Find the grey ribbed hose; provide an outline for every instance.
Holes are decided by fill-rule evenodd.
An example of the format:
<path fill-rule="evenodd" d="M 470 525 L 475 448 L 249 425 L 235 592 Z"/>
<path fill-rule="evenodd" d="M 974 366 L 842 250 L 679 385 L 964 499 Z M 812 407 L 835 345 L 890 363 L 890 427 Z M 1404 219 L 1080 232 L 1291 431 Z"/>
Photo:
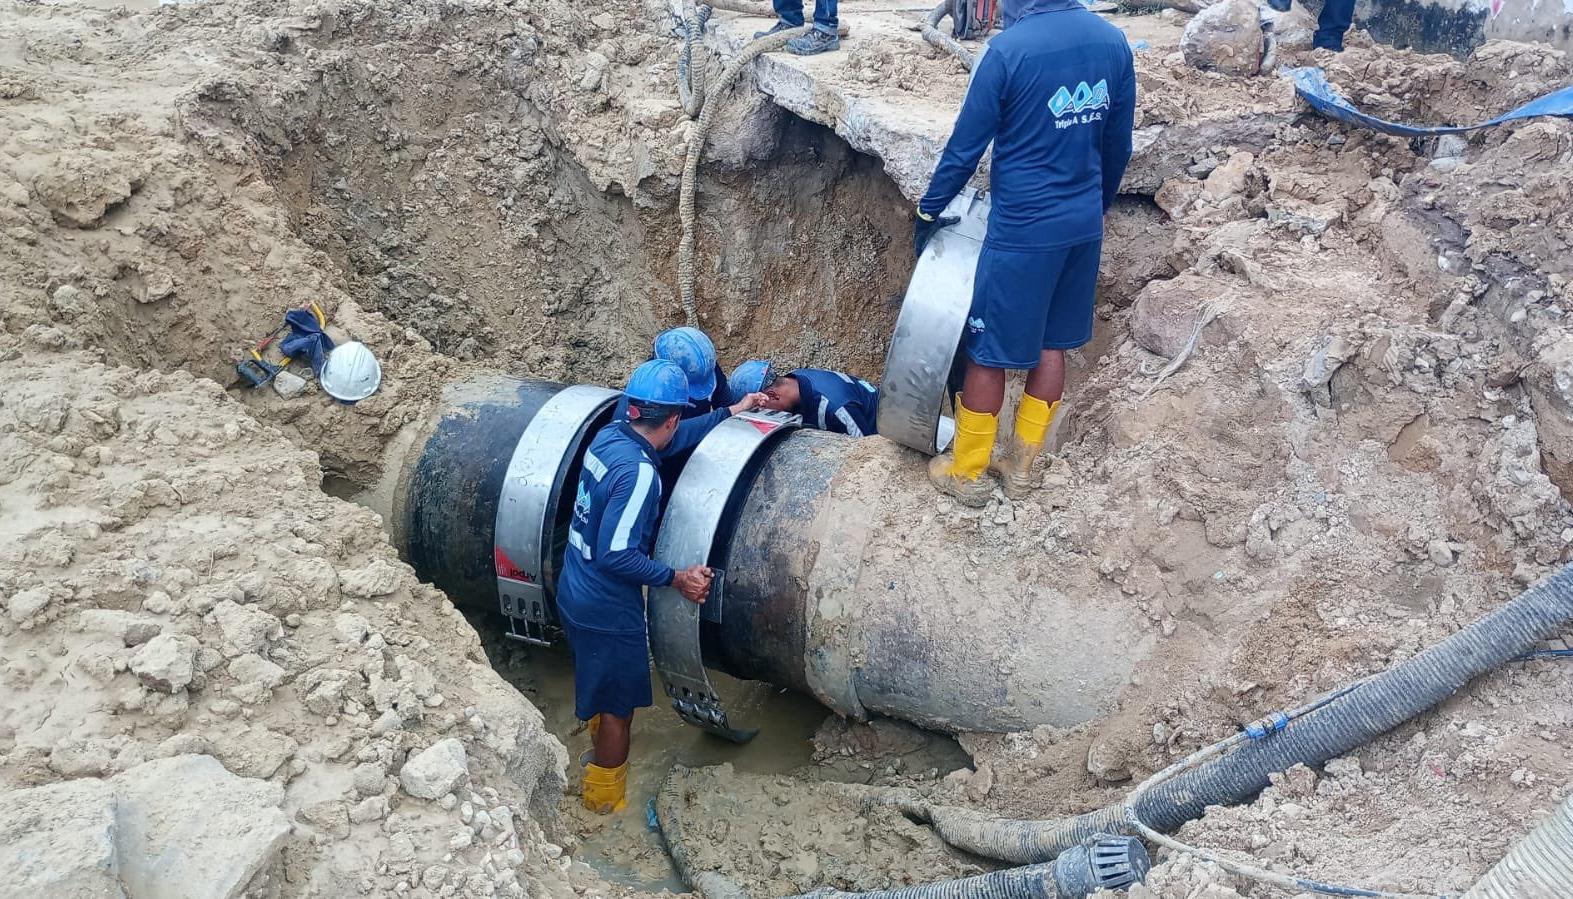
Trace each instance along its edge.
<path fill-rule="evenodd" d="M 805 26 L 764 36 L 751 42 L 729 62 L 715 83 L 709 86 L 705 94 L 702 110 L 689 133 L 684 171 L 681 179 L 679 208 L 681 229 L 678 259 L 678 275 L 680 295 L 687 325 L 697 327 L 699 323 L 694 297 L 695 277 L 693 257 L 696 238 L 695 217 L 695 194 L 700 160 L 718 105 L 718 97 L 731 86 L 745 67 L 761 54 L 780 48 L 792 39 L 807 33 L 812 26 Z"/>
<path fill-rule="evenodd" d="M 683 805 L 683 792 L 688 770 L 685 766 L 674 766 L 661 785 L 656 798 L 657 819 L 670 856 L 682 880 L 704 899 L 750 899 L 748 893 L 732 880 L 716 872 L 695 870 L 687 852 L 684 842 L 680 811 Z"/>
<path fill-rule="evenodd" d="M 975 66 L 976 56 L 964 47 L 952 37 L 941 32 L 938 27 L 940 22 L 950 15 L 949 0 L 943 0 L 926 15 L 921 32 L 922 37 L 931 45 L 943 51 L 951 53 L 970 71 Z"/>
<path fill-rule="evenodd" d="M 1155 786 L 1136 800 L 1133 809 L 1143 822 L 1158 832 L 1171 832 L 1201 815 L 1207 806 L 1247 802 L 1269 784 L 1269 776 L 1300 763 L 1318 765 L 1356 749 L 1407 720 L 1435 706 L 1476 677 L 1497 668 L 1573 622 L 1573 565 L 1563 568 L 1508 603 L 1439 644 L 1375 676 L 1267 738 L 1248 742 L 1231 752 Z M 1099 833 L 1129 833 L 1122 804 L 1066 819 L 1035 821 L 999 819 L 963 809 L 927 805 L 906 794 L 891 794 L 883 799 L 929 821 L 947 843 L 975 854 L 1019 864 L 1043 862 Z"/>
<path fill-rule="evenodd" d="M 1573 893 L 1573 795 L 1570 795 L 1549 817 L 1522 839 L 1465 894 L 1463 899 L 1559 899 Z"/>
<path fill-rule="evenodd" d="M 1058 899 L 1052 862 L 1025 867 L 992 872 L 963 879 L 910 886 L 892 890 L 852 893 L 825 888 L 792 899 Z"/>

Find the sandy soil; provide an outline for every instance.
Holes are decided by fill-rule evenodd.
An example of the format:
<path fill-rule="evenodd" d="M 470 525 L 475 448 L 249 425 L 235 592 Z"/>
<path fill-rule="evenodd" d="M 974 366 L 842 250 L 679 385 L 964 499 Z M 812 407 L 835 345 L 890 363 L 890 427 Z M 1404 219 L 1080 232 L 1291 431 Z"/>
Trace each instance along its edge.
<path fill-rule="evenodd" d="M 619 855 L 655 880 L 663 863 L 637 807 L 611 827 L 554 811 L 574 778 L 549 690 L 535 691 L 552 723 L 494 673 L 472 628 L 396 559 L 374 515 L 321 492 L 325 476 L 347 493 L 378 478 L 385 444 L 424 412 L 441 383 L 473 365 L 612 383 L 676 311 L 672 288 L 675 182 L 686 128 L 670 85 L 675 50 L 665 9 L 497 2 L 300 4 L 246 0 L 123 11 L 0 2 L 0 533 L 0 659 L 5 664 L 0 780 L 8 792 L 128 771 L 162 755 L 210 753 L 237 775 L 279 783 L 294 832 L 263 864 L 261 895 L 557 895 L 625 892 L 569 858 Z M 1573 518 L 1560 490 L 1573 489 L 1573 337 L 1568 336 L 1573 130 L 1565 120 L 1516 123 L 1453 144 L 1380 138 L 1302 115 L 1281 80 L 1194 72 L 1177 57 L 1171 19 L 1133 24 L 1154 46 L 1139 56 L 1145 147 L 1110 226 L 1098 340 L 1072 360 L 1071 410 L 1038 497 L 974 512 L 931 500 L 901 455 L 864 489 L 888 517 L 923 525 L 870 543 L 874 563 L 915 565 L 955 597 L 1071 596 L 1125 613 L 1149 654 L 1104 717 L 1074 729 L 960 736 L 971 764 L 874 727 L 823 733 L 815 762 L 793 776 L 695 773 L 687 795 L 702 819 L 726 808 L 737 828 L 687 828 L 693 854 L 767 895 L 827 882 L 860 889 L 972 870 L 922 830 L 796 783 L 843 780 L 906 787 L 1003 815 L 1067 815 L 1116 799 L 1137 779 L 1261 714 L 1405 658 L 1492 608 L 1567 558 Z M 1306 873 L 1398 889 L 1461 890 L 1567 790 L 1571 671 L 1540 661 L 1514 667 L 1325 772 L 1295 772 L 1249 807 L 1215 810 L 1181 836 Z M 701 191 L 701 308 L 728 361 L 764 354 L 876 375 L 907 270 L 907 161 L 873 160 L 848 148 L 830 102 L 809 125 L 744 87 Z M 1363 46 L 1336 58 L 1284 48 L 1281 61 L 1313 61 L 1373 112 L 1426 121 L 1478 120 L 1570 79 L 1561 53 L 1489 43 L 1469 63 Z M 384 392 L 356 406 L 227 388 L 240 352 L 306 298 L 383 356 Z M 894 50 L 915 41 L 897 14 L 811 66 L 828 98 L 859 90 L 942 135 L 965 80 L 950 60 Z M 424 799 L 399 777 L 408 758 L 452 736 L 466 748 L 466 780 Z M 1154 873 L 1155 895 L 1272 895 L 1176 859 Z M 1183 346 L 1204 303 L 1216 314 L 1186 365 L 1153 392 L 1154 373 Z M 846 834 L 875 834 L 864 854 L 829 855 Z M 1008 606 L 984 616 L 1009 634 Z"/>

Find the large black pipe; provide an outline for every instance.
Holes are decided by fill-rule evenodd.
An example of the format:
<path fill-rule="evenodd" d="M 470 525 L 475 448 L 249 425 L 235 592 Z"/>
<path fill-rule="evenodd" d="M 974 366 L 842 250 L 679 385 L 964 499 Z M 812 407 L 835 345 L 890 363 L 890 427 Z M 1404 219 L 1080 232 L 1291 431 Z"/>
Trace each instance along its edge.
<path fill-rule="evenodd" d="M 1141 635 L 1144 619 L 1132 605 L 1087 602 L 1069 582 L 1060 590 L 1039 590 L 1012 603 L 978 603 L 976 595 L 1013 596 L 1021 591 L 1010 566 L 977 564 L 970 549 L 934 525 L 933 498 L 918 455 L 879 438 L 857 439 L 807 430 L 794 432 L 756 454 L 757 461 L 734 486 L 716 485 L 728 508 L 709 560 L 727 573 L 721 622 L 701 625 L 704 663 L 745 679 L 761 680 L 805 692 L 841 714 L 861 718 L 876 712 L 944 730 L 1009 731 L 1045 724 L 1072 727 L 1107 710 L 1156 641 Z M 387 510 L 397 544 L 418 573 L 467 609 L 494 614 L 500 610 L 493 548 L 498 500 L 513 451 L 527 425 L 562 385 L 485 374 L 445 389 L 441 403 L 423 425 L 410 426 L 385 466 L 398 480 Z M 958 638 L 958 622 L 965 620 L 969 637 Z M 921 553 L 905 545 L 920 539 Z"/>
<path fill-rule="evenodd" d="M 496 516 L 504 475 L 521 434 L 544 403 L 565 387 L 555 382 L 485 373 L 445 386 L 436 409 L 423 425 L 404 463 L 399 466 L 391 513 L 394 537 L 406 560 L 420 576 L 443 590 L 455 604 L 483 613 L 498 613 L 497 582 L 493 560 Z"/>

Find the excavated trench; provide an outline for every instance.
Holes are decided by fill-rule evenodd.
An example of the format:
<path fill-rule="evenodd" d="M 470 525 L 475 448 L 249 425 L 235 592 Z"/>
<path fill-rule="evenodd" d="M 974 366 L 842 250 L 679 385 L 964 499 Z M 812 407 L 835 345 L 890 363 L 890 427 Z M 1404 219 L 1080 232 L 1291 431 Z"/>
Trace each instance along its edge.
<path fill-rule="evenodd" d="M 427 340 L 441 354 L 468 367 L 595 384 L 616 384 L 645 354 L 655 331 L 679 321 L 673 286 L 678 227 L 671 203 L 638 202 L 619 191 L 600 190 L 574 160 L 557 148 L 528 104 L 500 109 L 484 80 L 452 87 L 441 103 L 387 102 L 374 66 L 347 65 L 315 91 L 316 104 L 289 124 L 296 138 L 265 167 L 301 239 L 330 258 L 355 301 Z M 858 153 L 828 129 L 783 113 L 765 114 L 774 128 L 752 165 L 709 167 L 700 193 L 699 292 L 701 317 L 727 367 L 752 357 L 841 369 L 877 381 L 913 262 L 908 241 L 909 205 L 874 158 Z M 767 684 L 714 675 L 728 708 L 762 735 L 743 747 L 705 735 L 660 705 L 637 716 L 629 814 L 607 820 L 581 814 L 569 795 L 564 811 L 583 843 L 578 854 L 612 880 L 650 888 L 681 888 L 657 834 L 644 826 L 643 810 L 673 765 L 696 767 L 728 763 L 739 772 L 764 776 L 791 773 L 813 780 L 867 780 L 873 767 L 904 775 L 965 769 L 970 760 L 951 737 L 904 727 L 894 749 L 816 752 L 815 737 L 830 713 L 807 696 Z M 467 607 L 494 667 L 534 702 L 574 757 L 588 745 L 572 709 L 572 673 L 566 652 L 506 640 L 498 617 Z M 1102 290 L 1105 310 L 1123 308 L 1152 275 L 1169 273 L 1162 260 L 1171 230 L 1148 197 L 1123 197 L 1112 215 Z M 387 508 L 375 485 L 409 446 L 401 433 L 377 459 L 322 451 L 325 492 Z M 1091 363 L 1117 343 L 1105 313 L 1092 345 L 1070 359 L 1070 391 L 1077 392 Z"/>

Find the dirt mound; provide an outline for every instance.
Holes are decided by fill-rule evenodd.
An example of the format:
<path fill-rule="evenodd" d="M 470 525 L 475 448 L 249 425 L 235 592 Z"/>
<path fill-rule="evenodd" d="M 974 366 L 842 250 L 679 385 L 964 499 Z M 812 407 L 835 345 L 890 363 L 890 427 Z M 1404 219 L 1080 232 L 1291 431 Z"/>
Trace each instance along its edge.
<path fill-rule="evenodd" d="M 11 344 L 0 405 L 6 474 L 0 493 L 6 532 L 0 557 L 0 648 L 7 674 L 0 783 L 13 790 L 69 779 L 115 775 L 155 758 L 194 753 L 216 757 L 233 774 L 277 783 L 294 832 L 262 866 L 300 892 L 341 893 L 369 884 L 386 893 L 402 882 L 523 896 L 522 876 L 560 893 L 572 891 L 556 860 L 542 854 L 564 783 L 565 750 L 542 727 L 540 715 L 486 665 L 474 633 L 447 600 L 398 562 L 373 513 L 322 494 L 316 460 L 249 416 L 211 381 L 103 365 L 82 352 L 52 353 L 42 326 Z M 412 788 L 410 759 L 440 740 L 458 746 L 458 764 L 439 792 Z M 192 803 L 166 813 L 200 820 L 204 807 Z M 490 823 L 472 829 L 481 811 Z"/>

